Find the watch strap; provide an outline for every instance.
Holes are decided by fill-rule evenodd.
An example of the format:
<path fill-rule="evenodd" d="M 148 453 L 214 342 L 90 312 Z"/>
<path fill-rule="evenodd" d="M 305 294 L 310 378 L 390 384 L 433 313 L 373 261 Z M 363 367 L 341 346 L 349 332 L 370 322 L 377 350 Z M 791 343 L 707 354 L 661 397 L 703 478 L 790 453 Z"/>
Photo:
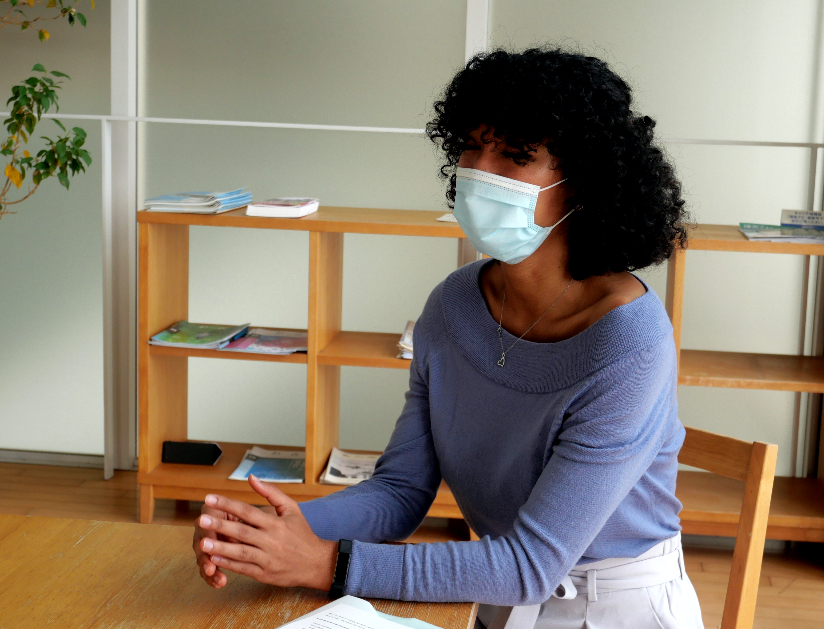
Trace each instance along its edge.
<path fill-rule="evenodd" d="M 329 592 L 329 598 L 333 600 L 343 597 L 346 584 L 352 549 L 353 544 L 351 540 L 340 539 L 339 543 L 337 559 L 332 585 Z"/>

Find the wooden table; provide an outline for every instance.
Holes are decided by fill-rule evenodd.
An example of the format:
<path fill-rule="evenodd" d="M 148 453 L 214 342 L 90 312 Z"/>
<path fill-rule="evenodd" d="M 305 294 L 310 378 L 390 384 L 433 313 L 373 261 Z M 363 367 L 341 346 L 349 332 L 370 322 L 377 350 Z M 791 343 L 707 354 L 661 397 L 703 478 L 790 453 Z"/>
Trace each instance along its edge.
<path fill-rule="evenodd" d="M 215 591 L 200 579 L 191 546 L 193 529 L 178 526 L 135 524 L 8 515 L 0 515 L 0 629 L 36 627 L 133 628 L 270 628 L 277 627 L 327 603 L 326 593 L 300 588 L 276 588 L 230 572 L 228 585 Z M 470 603 L 434 604 L 371 600 L 376 609 L 397 616 L 415 617 L 445 629 L 469 629 L 473 626 L 476 606 Z"/>

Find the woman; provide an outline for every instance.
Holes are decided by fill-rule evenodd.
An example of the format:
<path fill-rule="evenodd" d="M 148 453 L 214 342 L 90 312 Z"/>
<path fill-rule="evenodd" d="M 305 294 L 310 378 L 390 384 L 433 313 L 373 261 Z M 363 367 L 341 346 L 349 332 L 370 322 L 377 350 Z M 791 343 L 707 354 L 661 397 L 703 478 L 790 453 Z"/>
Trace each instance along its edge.
<path fill-rule="evenodd" d="M 532 49 L 519 53 L 499 51 L 476 56 L 447 86 L 426 131 L 447 157 L 440 173 L 447 179 L 455 216 L 476 249 L 492 258 L 458 269 L 433 291 L 415 327 L 415 346 L 405 407 L 371 481 L 299 506 L 274 488 L 250 481 L 275 508 L 259 510 L 211 495 L 196 528 L 194 545 L 203 578 L 217 588 L 227 582 L 222 567 L 279 585 L 332 586 L 335 561 L 350 561 L 345 582 L 335 586 L 351 595 L 409 600 L 482 602 L 479 621 L 512 627 L 702 627 L 697 599 L 682 565 L 675 479 L 684 430 L 677 417 L 675 351 L 670 323 L 657 296 L 630 271 L 661 263 L 685 240 L 683 199 L 672 168 L 652 142 L 654 121 L 631 112 L 631 89 L 599 59 L 557 50 Z M 406 538 L 422 522 L 443 477 L 479 541 L 440 544 L 384 545 L 377 542 Z M 338 552 L 338 540 L 354 540 L 350 555 Z"/>

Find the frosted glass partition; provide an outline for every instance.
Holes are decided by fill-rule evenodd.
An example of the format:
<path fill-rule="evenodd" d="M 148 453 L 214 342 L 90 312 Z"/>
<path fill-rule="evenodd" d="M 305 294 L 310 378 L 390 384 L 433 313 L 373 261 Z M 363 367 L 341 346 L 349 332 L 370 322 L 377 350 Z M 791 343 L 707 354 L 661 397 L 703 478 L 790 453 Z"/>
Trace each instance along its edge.
<path fill-rule="evenodd" d="M 73 179 L 68 192 L 54 180 L 45 181 L 33 197 L 13 208 L 19 213 L 0 219 L 0 257 L 4 263 L 0 279 L 0 448 L 100 455 L 103 451 L 103 382 L 100 122 L 63 120 L 66 126 L 82 126 L 88 133 L 87 148 L 95 161 L 85 174 Z M 61 113 L 109 114 L 109 4 L 99 2 L 95 11 L 87 11 L 88 27 L 48 22 L 51 40 L 41 44 L 35 31 L 6 26 L 1 32 L 0 51 L 4 63 L 0 72 L 0 110 L 5 110 L 5 101 L 11 94 L 11 86 L 29 77 L 35 62 L 70 75 L 59 95 Z M 41 121 L 28 148 L 34 155 L 42 146 L 39 135 L 54 136 L 61 131 L 52 121 Z"/>
<path fill-rule="evenodd" d="M 463 62 L 466 1 L 462 0 L 425 0 L 416 2 L 311 0 L 296 2 L 288 0 L 241 0 L 228 4 L 215 0 L 201 0 L 197 5 L 150 0 L 141 4 L 144 24 L 141 115 L 194 118 L 398 127 L 418 127 L 425 123 L 433 96 Z"/>
<path fill-rule="evenodd" d="M 606 59 L 634 88 L 639 108 L 659 122 L 658 132 L 669 137 L 813 142 L 820 138 L 822 113 L 816 110 L 814 89 L 821 79 L 815 75 L 821 42 L 815 39 L 819 16 L 817 0 L 743 2 L 673 3 L 650 0 L 615 2 L 608 0 L 491 0 L 490 45 L 522 47 L 546 43 L 558 44 Z"/>
<path fill-rule="evenodd" d="M 249 0 L 233 3 L 202 2 L 194 12 L 189 5 L 152 1 L 142 4 L 141 116 L 413 128 L 425 126 L 433 99 L 463 62 L 466 2 L 461 0 L 402 3 L 371 1 L 352 3 L 325 1 L 261 3 Z M 249 186 L 257 199 L 278 196 L 315 196 L 327 205 L 436 210 L 445 208 L 444 184 L 437 176 L 438 163 L 432 145 L 422 136 L 372 133 L 189 126 L 141 123 L 141 181 L 138 198 L 174 191 Z M 190 319 L 201 321 L 242 322 L 285 327 L 307 327 L 308 238 L 306 234 L 281 232 L 257 235 L 241 230 L 192 229 Z M 407 320 L 417 318 L 431 289 L 456 267 L 457 246 L 455 240 L 351 235 L 345 237 L 343 329 L 401 333 Z M 294 422 L 305 423 L 305 384 L 296 383 L 307 372 L 297 365 L 226 367 L 222 361 L 190 361 L 190 437 L 229 439 L 228 420 L 243 435 L 261 433 L 256 440 L 295 444 Z M 407 374 L 373 369 L 344 369 L 341 398 L 341 443 L 350 447 L 382 449 L 403 402 Z M 205 403 L 218 390 L 233 398 L 230 419 L 225 406 Z M 225 382 L 245 380 L 243 391 L 259 391 L 261 395 L 234 394 Z M 283 386 L 272 378 L 287 378 L 296 386 Z"/>

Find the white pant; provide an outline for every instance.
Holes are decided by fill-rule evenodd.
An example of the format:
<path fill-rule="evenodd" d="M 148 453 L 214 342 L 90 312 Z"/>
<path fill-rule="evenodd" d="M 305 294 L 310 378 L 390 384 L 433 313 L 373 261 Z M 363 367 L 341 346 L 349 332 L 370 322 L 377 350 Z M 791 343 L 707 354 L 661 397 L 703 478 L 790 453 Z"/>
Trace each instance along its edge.
<path fill-rule="evenodd" d="M 528 609 L 517 607 L 505 629 L 605 629 L 704 629 L 697 595 L 685 571 L 681 551 L 680 534 L 662 542 L 637 558 L 631 559 L 608 559 L 577 566 L 569 573 L 577 589 L 577 595 L 569 600 L 553 597 L 541 604 L 536 620 L 527 627 L 517 614 Z M 674 579 L 657 585 L 633 587 L 622 574 L 620 567 L 647 559 L 666 556 L 678 552 Z M 502 609 L 506 615 L 507 608 L 481 604 L 479 608 L 476 628 L 489 626 Z M 597 591 L 593 597 L 587 589 L 587 572 Z M 609 582 L 617 583 L 616 576 L 622 581 L 612 592 Z M 598 571 L 603 575 L 602 586 L 598 586 Z M 535 615 L 528 613 L 520 615 L 531 619 Z M 650 574 L 636 579 L 641 583 Z M 673 571 L 673 566 L 669 565 L 667 569 Z"/>

